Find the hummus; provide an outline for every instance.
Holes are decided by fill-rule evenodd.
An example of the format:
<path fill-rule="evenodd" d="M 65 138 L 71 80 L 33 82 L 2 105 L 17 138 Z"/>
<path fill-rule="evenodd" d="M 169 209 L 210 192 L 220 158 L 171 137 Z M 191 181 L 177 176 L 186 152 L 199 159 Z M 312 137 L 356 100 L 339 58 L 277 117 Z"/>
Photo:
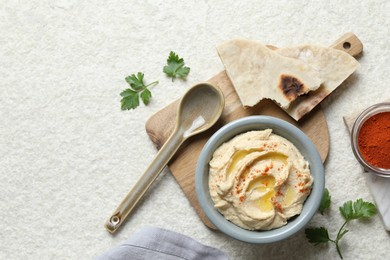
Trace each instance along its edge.
<path fill-rule="evenodd" d="M 226 219 L 243 228 L 250 230 L 268 230 L 280 227 L 286 224 L 287 220 L 301 212 L 304 202 L 310 193 L 313 179 L 310 173 L 309 164 L 294 145 L 283 137 L 273 134 L 271 129 L 260 131 L 251 131 L 236 136 L 229 141 L 221 145 L 214 153 L 210 162 L 209 187 L 211 197 L 216 207 Z"/>

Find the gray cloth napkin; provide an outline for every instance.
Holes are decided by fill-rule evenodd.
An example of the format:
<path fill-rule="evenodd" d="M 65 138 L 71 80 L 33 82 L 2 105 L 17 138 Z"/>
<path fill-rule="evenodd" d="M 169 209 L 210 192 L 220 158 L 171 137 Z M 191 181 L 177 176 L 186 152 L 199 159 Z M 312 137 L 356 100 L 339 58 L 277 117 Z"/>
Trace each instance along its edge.
<path fill-rule="evenodd" d="M 227 255 L 218 249 L 206 246 L 187 236 L 171 231 L 164 229 L 152 227 L 146 227 L 141 230 L 119 245 L 109 250 L 96 258 L 94 260 L 119 260 L 132 259 L 136 260 L 147 259 L 171 260 L 186 259 L 203 259 L 224 260 L 228 259 Z"/>

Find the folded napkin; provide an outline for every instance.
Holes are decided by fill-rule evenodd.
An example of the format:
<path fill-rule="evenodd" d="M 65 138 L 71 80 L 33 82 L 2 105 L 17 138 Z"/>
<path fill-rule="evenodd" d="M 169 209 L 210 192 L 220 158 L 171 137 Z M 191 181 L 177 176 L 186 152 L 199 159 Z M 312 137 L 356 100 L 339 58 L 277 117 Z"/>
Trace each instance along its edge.
<path fill-rule="evenodd" d="M 119 260 L 132 259 L 136 260 L 147 259 L 171 260 L 186 259 L 203 259 L 224 260 L 228 259 L 227 255 L 218 249 L 206 246 L 187 236 L 171 231 L 164 229 L 152 227 L 146 227 L 141 230 L 119 245 L 109 250 L 96 258 L 94 260 Z"/>

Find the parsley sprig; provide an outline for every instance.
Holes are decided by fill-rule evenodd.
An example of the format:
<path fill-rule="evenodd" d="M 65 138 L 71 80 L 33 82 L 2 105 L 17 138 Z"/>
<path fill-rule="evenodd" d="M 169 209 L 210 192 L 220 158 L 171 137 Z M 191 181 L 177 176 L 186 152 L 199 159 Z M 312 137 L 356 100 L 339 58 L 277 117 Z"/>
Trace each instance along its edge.
<path fill-rule="evenodd" d="M 331 242 L 335 244 L 338 253 L 341 259 L 343 259 L 343 257 L 339 246 L 339 242 L 349 230 L 346 227 L 349 222 L 353 220 L 360 219 L 369 218 L 375 215 L 377 211 L 375 204 L 358 199 L 354 202 L 350 201 L 345 202 L 339 209 L 341 214 L 345 220 L 343 224 L 340 228 L 337 234 L 335 239 L 330 239 L 328 231 L 325 227 L 313 228 L 307 228 L 305 231 L 306 237 L 308 238 L 309 242 L 315 245 Z M 324 210 L 330 206 L 331 198 L 327 189 L 325 189 L 323 198 L 321 203 L 320 210 L 321 214 L 323 214 Z"/>
<path fill-rule="evenodd" d="M 185 79 L 189 73 L 190 72 L 190 68 L 185 66 L 184 60 L 178 56 L 175 52 L 171 51 L 167 60 L 167 65 L 163 67 L 163 71 L 167 76 L 172 78 L 172 82 L 175 78 L 178 78 Z"/>
<path fill-rule="evenodd" d="M 119 94 L 122 96 L 121 103 L 121 110 L 127 110 L 134 109 L 138 107 L 140 102 L 139 99 L 141 99 L 145 105 L 148 105 L 151 98 L 152 97 L 151 92 L 148 88 L 149 87 L 157 84 L 159 81 L 155 81 L 145 86 L 144 79 L 144 73 L 138 71 L 137 75 L 133 74 L 125 78 L 126 82 L 130 85 L 130 88 L 126 89 Z"/>

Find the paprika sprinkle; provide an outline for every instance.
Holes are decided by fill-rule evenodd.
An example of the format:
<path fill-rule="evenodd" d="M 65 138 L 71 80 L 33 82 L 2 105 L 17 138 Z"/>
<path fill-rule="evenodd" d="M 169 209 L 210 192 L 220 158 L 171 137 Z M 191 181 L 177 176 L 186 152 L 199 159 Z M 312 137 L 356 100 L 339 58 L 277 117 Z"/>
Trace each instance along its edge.
<path fill-rule="evenodd" d="M 371 173 L 383 177 L 390 177 L 390 102 L 383 103 L 380 103 L 372 106 L 363 111 L 357 118 L 353 126 L 351 136 L 352 148 L 355 156 L 362 166 Z"/>
<path fill-rule="evenodd" d="M 358 136 L 358 144 L 362 157 L 370 164 L 377 167 L 385 169 L 390 169 L 390 111 L 388 112 L 382 112 L 374 115 L 366 120 L 361 127 Z"/>

